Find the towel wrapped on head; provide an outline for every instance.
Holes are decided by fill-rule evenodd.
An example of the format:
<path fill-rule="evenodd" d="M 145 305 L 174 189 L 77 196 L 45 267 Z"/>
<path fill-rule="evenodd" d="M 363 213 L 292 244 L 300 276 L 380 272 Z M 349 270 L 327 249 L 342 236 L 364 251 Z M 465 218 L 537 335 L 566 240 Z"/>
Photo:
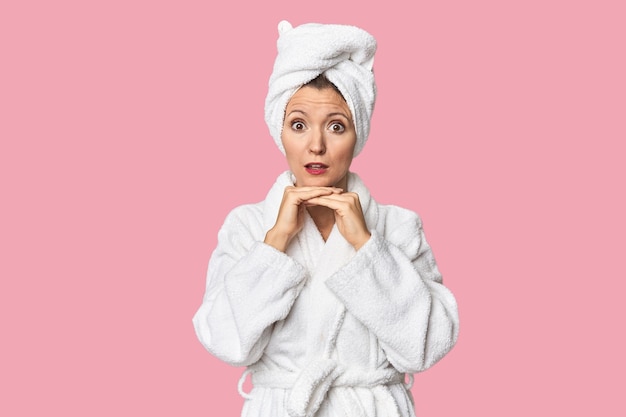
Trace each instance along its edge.
<path fill-rule="evenodd" d="M 278 53 L 269 82 L 269 89 L 265 104 L 265 119 L 271 134 L 282 153 L 285 153 L 281 138 L 286 106 L 293 94 L 302 86 L 322 74 L 338 88 L 350 108 L 355 126 L 357 141 L 354 152 L 354 157 L 361 151 L 369 135 L 370 123 L 376 96 L 376 87 L 372 69 L 376 45 L 376 39 L 364 30 L 354 26 L 344 25 L 311 23 L 293 27 L 289 22 L 283 21 L 278 24 L 279 37 L 277 44 Z"/>

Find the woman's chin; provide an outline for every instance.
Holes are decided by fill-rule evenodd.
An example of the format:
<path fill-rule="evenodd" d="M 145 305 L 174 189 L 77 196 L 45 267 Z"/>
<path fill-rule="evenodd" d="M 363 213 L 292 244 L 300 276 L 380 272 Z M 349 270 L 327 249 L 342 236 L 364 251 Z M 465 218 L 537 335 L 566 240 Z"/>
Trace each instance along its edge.
<path fill-rule="evenodd" d="M 344 175 L 339 177 L 336 175 L 328 175 L 331 173 L 327 173 L 324 175 L 313 175 L 306 173 L 303 175 L 295 175 L 295 186 L 300 187 L 333 187 L 346 188 L 341 185 L 346 183 L 346 179 L 347 173 Z"/>
<path fill-rule="evenodd" d="M 298 187 L 334 187 L 335 185 L 336 184 L 331 181 L 317 180 L 310 180 L 306 181 L 300 180 L 297 179 L 295 185 Z"/>

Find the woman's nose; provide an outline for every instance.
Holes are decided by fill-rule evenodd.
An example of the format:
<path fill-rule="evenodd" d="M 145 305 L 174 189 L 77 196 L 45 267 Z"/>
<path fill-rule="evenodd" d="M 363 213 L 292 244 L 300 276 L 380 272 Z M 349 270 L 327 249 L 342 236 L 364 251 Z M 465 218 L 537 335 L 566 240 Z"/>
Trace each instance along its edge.
<path fill-rule="evenodd" d="M 325 153 L 326 149 L 324 136 L 322 131 L 315 131 L 312 136 L 311 140 L 309 144 L 309 151 L 316 155 L 321 155 Z"/>

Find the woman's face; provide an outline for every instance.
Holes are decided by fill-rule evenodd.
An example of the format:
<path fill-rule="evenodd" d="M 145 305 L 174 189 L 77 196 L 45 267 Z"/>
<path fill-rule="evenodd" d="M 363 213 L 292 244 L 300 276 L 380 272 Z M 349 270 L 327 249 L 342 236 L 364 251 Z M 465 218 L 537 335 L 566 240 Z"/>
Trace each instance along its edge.
<path fill-rule="evenodd" d="M 356 142 L 356 133 L 349 107 L 340 94 L 330 87 L 319 90 L 313 87 L 306 86 L 299 89 L 291 98 L 287 105 L 282 134 L 282 140 L 288 164 L 296 179 L 296 186 L 332 186 L 346 189 L 347 183 L 347 174 L 352 161 L 354 149 Z"/>

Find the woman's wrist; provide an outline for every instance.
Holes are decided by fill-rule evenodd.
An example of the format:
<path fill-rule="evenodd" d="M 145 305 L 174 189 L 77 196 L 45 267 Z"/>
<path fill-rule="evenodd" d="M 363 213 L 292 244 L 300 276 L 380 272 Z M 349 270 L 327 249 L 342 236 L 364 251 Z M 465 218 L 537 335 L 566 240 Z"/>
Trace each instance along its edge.
<path fill-rule="evenodd" d="M 285 252 L 287 247 L 290 240 L 289 236 L 283 233 L 277 232 L 272 228 L 267 233 L 264 240 L 264 243 L 269 245 L 282 252 Z"/>
<path fill-rule="evenodd" d="M 352 246 L 355 248 L 356 252 L 357 251 L 364 245 L 368 242 L 371 237 L 371 233 L 368 232 L 365 236 Z"/>

